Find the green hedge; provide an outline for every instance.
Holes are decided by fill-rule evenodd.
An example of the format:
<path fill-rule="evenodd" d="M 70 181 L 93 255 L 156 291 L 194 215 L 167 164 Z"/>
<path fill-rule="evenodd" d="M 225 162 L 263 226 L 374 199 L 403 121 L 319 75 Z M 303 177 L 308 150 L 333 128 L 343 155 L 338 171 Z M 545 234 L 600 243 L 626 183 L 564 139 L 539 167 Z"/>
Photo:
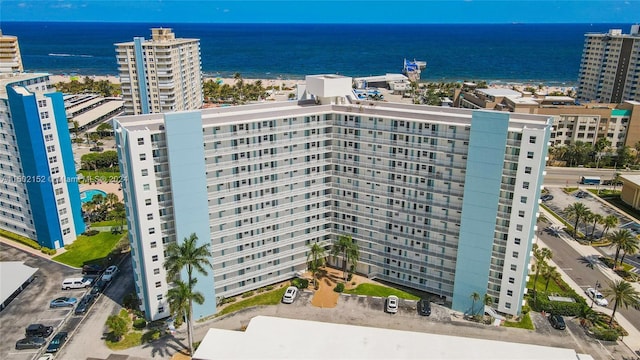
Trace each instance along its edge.
<path fill-rule="evenodd" d="M 292 285 L 298 288 L 299 289 L 305 289 L 308 287 L 309 283 L 310 282 L 306 279 L 296 278 L 291 281 Z"/>
<path fill-rule="evenodd" d="M 45 247 L 43 247 L 39 250 L 43 253 L 47 255 L 54 255 L 58 252 L 57 251 L 56 249 L 52 249 Z"/>
<path fill-rule="evenodd" d="M 539 293 L 536 300 L 531 299 L 528 303 L 531 304 L 531 308 L 536 311 L 544 311 L 548 313 L 561 315 L 566 316 L 575 316 L 579 315 L 581 310 L 585 303 L 584 299 L 579 296 L 577 300 L 576 297 L 572 297 L 578 301 L 575 302 L 569 302 L 551 301 L 548 299 L 546 294 L 541 294 Z"/>
<path fill-rule="evenodd" d="M 35 241 L 28 238 L 8 231 L 1 229 L 0 230 L 0 235 L 6 238 L 20 243 L 24 245 L 28 246 L 37 250 L 40 250 L 42 247 Z"/>
<path fill-rule="evenodd" d="M 343 292 L 345 287 L 344 283 L 338 283 L 334 289 L 332 289 L 336 292 L 341 293 Z"/>
<path fill-rule="evenodd" d="M 620 335 L 617 329 L 610 329 L 598 327 L 593 327 L 589 329 L 593 334 L 593 335 L 596 339 L 608 341 L 617 341 Z"/>

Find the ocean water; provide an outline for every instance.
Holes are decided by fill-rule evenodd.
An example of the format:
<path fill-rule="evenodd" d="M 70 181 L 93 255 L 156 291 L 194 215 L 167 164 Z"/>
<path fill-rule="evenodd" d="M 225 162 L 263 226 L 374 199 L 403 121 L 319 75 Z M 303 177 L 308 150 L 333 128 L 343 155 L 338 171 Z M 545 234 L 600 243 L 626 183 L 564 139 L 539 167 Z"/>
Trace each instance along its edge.
<path fill-rule="evenodd" d="M 605 32 L 612 28 L 620 28 L 627 34 L 631 24 L 505 24 L 485 25 L 426 24 L 404 25 L 364 24 L 168 24 L 122 23 L 33 23 L 1 22 L 0 26 L 4 34 L 18 36 L 25 69 L 32 72 L 45 71 L 52 74 L 117 75 L 114 43 L 131 41 L 135 35 L 150 38 L 152 27 L 170 27 L 178 37 L 200 39 L 203 72 L 209 76 L 231 77 L 237 72 L 246 78 L 303 78 L 305 74 L 337 73 L 349 76 L 366 76 L 402 72 L 403 59 L 427 61 L 427 68 L 422 74 L 422 80 L 441 81 L 480 80 L 510 82 L 559 84 L 574 84 L 577 80 L 585 32 Z"/>

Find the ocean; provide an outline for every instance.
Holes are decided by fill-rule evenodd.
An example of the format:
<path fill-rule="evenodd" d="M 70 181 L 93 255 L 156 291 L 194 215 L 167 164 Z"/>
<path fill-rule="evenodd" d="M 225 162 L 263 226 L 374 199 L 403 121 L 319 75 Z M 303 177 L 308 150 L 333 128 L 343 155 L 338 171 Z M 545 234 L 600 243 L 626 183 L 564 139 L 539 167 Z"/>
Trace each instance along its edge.
<path fill-rule="evenodd" d="M 182 23 L 171 24 L 121 23 L 39 23 L 1 22 L 2 34 L 18 36 L 24 66 L 27 71 L 36 72 L 44 71 L 52 74 L 117 75 L 114 43 L 131 41 L 135 35 L 150 38 L 152 27 L 171 27 L 178 38 L 200 38 L 201 46 L 202 69 L 206 76 L 230 77 L 239 72 L 244 78 L 287 79 L 302 79 L 306 74 L 335 73 L 356 77 L 401 72 L 404 59 L 427 61 L 427 68 L 422 74 L 423 81 L 449 81 L 482 80 L 497 82 L 537 83 L 571 85 L 576 83 L 584 41 L 584 34 L 588 32 L 604 32 L 617 27 L 627 34 L 632 24 L 424 24 L 402 25 L 368 24 L 204 24 Z"/>

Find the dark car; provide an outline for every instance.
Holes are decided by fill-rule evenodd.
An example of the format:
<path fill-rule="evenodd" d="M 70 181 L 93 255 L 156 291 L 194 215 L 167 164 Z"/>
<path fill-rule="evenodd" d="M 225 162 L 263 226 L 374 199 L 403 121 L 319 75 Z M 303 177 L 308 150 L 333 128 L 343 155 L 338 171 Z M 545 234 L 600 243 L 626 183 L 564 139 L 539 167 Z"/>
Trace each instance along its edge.
<path fill-rule="evenodd" d="M 42 347 L 46 342 L 46 340 L 42 337 L 29 337 L 18 340 L 14 346 L 16 350 L 31 349 L 38 349 Z"/>
<path fill-rule="evenodd" d="M 96 296 L 103 292 L 106 287 L 107 283 L 107 282 L 101 279 L 95 283 L 90 292 L 91 295 L 95 295 Z"/>
<path fill-rule="evenodd" d="M 101 275 L 104 270 L 103 266 L 97 265 L 84 265 L 82 268 L 82 274 L 93 275 Z"/>
<path fill-rule="evenodd" d="M 575 196 L 579 198 L 584 198 L 588 196 L 588 193 L 584 191 L 581 191 L 577 192 Z"/>
<path fill-rule="evenodd" d="M 565 321 L 561 315 L 557 315 L 553 314 L 549 316 L 549 320 L 552 326 L 556 329 L 560 330 L 564 330 L 566 327 Z"/>
<path fill-rule="evenodd" d="M 417 304 L 417 310 L 420 315 L 425 316 L 430 316 L 431 312 L 431 305 L 429 300 L 425 299 L 420 299 Z"/>
<path fill-rule="evenodd" d="M 53 337 L 46 350 L 47 353 L 52 353 L 57 352 L 66 341 L 68 336 L 68 332 L 59 332 Z"/>
<path fill-rule="evenodd" d="M 547 194 L 545 196 L 544 194 L 541 198 L 542 201 L 546 201 L 553 200 L 553 195 Z"/>
<path fill-rule="evenodd" d="M 86 313 L 86 312 L 93 302 L 94 302 L 96 295 L 92 294 L 86 294 L 81 300 L 76 307 L 75 311 L 73 312 L 77 315 L 80 315 Z"/>
<path fill-rule="evenodd" d="M 25 333 L 26 337 L 43 337 L 45 338 L 49 336 L 53 333 L 53 327 L 51 326 L 46 326 L 42 324 L 31 324 L 26 328 Z"/>

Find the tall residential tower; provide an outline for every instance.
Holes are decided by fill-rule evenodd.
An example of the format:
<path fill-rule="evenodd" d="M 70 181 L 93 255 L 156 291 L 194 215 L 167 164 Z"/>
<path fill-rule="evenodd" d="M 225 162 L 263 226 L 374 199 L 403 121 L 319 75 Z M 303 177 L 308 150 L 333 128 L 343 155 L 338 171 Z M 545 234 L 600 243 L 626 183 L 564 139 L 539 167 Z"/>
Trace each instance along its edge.
<path fill-rule="evenodd" d="M 621 29 L 613 29 L 604 34 L 589 33 L 585 34 L 585 43 L 579 73 L 577 96 L 579 100 L 607 103 L 621 103 L 626 100 L 640 101 L 640 51 L 640 25 L 633 25 L 629 34 L 623 34 Z"/>
<path fill-rule="evenodd" d="M 0 29 L 0 73 L 19 73 L 24 72 L 18 40 L 16 36 L 3 35 Z"/>
<path fill-rule="evenodd" d="M 122 174 L 136 286 L 148 319 L 158 319 L 169 315 L 166 275 L 163 266 L 165 246 L 196 233 L 201 244 L 211 243 L 213 269 L 206 277 L 198 275 L 197 290 L 203 292 L 206 302 L 193 310 L 196 318 L 215 313 L 216 297 L 228 297 L 291 278 L 305 269 L 309 245 L 317 242 L 327 247 L 342 234 L 351 235 L 361 249 L 357 273 L 435 294 L 451 301 L 454 310 L 469 311 L 473 292 L 492 296 L 495 310 L 516 315 L 522 307 L 552 119 L 545 116 L 364 101 L 355 100 L 350 78 L 334 75 L 307 76 L 306 99 L 295 102 L 281 102 L 194 111 L 117 118 L 114 123 Z"/>
<path fill-rule="evenodd" d="M 198 39 L 177 39 L 171 29 L 161 28 L 153 28 L 152 33 L 152 40 L 146 40 L 142 37 L 136 37 L 130 42 L 116 44 L 116 55 L 123 98 L 125 102 L 125 114 L 132 115 L 201 109 L 203 103 L 201 69 L 200 46 Z"/>

